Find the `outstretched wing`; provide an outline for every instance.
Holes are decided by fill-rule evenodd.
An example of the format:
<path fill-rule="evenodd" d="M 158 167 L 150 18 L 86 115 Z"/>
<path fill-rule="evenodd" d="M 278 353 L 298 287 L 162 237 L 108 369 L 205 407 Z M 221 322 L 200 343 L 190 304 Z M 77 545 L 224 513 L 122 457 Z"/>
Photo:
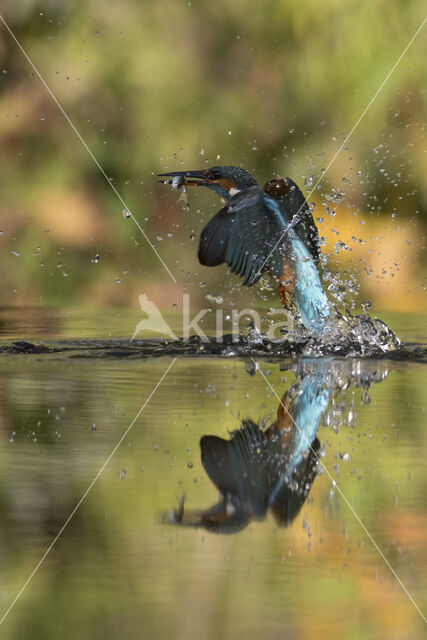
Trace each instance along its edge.
<path fill-rule="evenodd" d="M 250 286 L 259 279 L 264 271 L 271 271 L 275 277 L 279 278 L 283 272 L 284 255 L 288 249 L 288 240 L 284 238 L 275 246 L 280 238 L 283 231 L 283 221 L 278 213 L 266 205 L 263 192 L 257 187 L 250 187 L 234 196 L 225 207 L 216 214 L 205 227 L 201 234 L 198 257 L 201 264 L 207 266 L 215 266 L 225 263 L 229 265 L 231 271 L 241 276 L 245 285 Z"/>
<path fill-rule="evenodd" d="M 298 215 L 301 219 L 294 226 L 295 231 L 298 236 L 304 243 L 310 252 L 316 264 L 318 263 L 320 256 L 320 246 L 318 230 L 315 223 L 311 212 L 303 194 L 294 181 L 289 178 L 286 178 L 289 188 L 288 194 L 283 201 L 283 208 L 287 218 L 287 223 L 291 222 L 292 218 L 299 211 Z"/>

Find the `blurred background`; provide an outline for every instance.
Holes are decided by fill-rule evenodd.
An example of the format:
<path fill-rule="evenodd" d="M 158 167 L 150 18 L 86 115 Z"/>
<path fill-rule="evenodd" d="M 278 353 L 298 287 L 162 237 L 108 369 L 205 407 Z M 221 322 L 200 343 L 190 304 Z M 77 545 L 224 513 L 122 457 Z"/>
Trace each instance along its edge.
<path fill-rule="evenodd" d="M 236 164 L 253 171 L 260 184 L 275 175 L 291 176 L 308 194 L 423 20 L 425 3 L 382 0 L 363 2 L 268 0 L 252 3 L 242 1 L 131 0 L 108 4 L 100 0 L 44 2 L 6 0 L 2 13 L 18 39 L 176 279 L 174 283 L 5 28 L 0 27 L 0 144 L 1 148 L 0 267 L 2 278 L 0 305 L 138 308 L 138 294 L 143 291 L 165 310 L 179 306 L 183 291 L 192 293 L 192 304 L 200 304 L 208 293 L 229 300 L 276 303 L 274 293 L 242 292 L 225 267 L 210 270 L 197 264 L 197 239 L 205 223 L 221 206 L 214 194 L 191 191 L 188 208 L 170 188 L 157 183 L 156 174 L 169 169 L 193 169 L 220 164 Z M 348 294 L 353 306 L 368 298 L 376 309 L 416 312 L 427 309 L 423 285 L 427 265 L 421 254 L 425 244 L 427 191 L 425 142 L 426 32 L 422 30 L 311 197 L 324 242 L 328 270 L 353 283 Z"/>

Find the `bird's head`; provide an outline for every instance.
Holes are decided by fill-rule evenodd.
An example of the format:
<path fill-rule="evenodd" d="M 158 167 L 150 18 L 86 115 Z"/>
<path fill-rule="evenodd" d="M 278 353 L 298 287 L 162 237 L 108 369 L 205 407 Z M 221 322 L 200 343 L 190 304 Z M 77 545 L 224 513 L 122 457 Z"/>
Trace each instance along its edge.
<path fill-rule="evenodd" d="M 172 184 L 175 188 L 179 188 L 183 186 L 205 186 L 214 191 L 222 197 L 229 199 L 234 196 L 237 192 L 257 185 L 255 179 L 251 176 L 249 172 L 242 168 L 233 166 L 216 166 L 204 170 L 190 171 L 178 171 L 159 174 L 159 177 L 164 178 L 161 182 L 168 184 Z"/>

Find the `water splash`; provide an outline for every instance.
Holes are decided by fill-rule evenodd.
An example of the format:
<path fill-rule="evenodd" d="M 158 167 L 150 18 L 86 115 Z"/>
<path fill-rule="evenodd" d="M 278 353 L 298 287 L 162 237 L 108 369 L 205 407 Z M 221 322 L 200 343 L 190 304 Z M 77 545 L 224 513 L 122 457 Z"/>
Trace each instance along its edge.
<path fill-rule="evenodd" d="M 172 339 L 154 338 L 141 340 L 119 339 L 99 340 L 85 339 L 42 342 L 35 344 L 25 341 L 7 342 L 0 346 L 0 354 L 6 357 L 21 355 L 35 355 L 39 357 L 60 358 L 119 358 L 142 359 L 165 356 L 170 357 L 199 357 L 252 358 L 282 361 L 292 356 L 327 358 L 331 356 L 348 357 L 349 361 L 355 357 L 427 362 L 427 348 L 426 344 L 410 343 L 401 343 L 395 334 L 378 318 L 373 319 L 366 315 L 354 317 L 348 312 L 320 337 L 315 337 L 303 329 L 299 328 L 293 331 L 284 331 L 282 342 L 273 342 L 252 325 L 243 333 L 237 336 L 228 333 L 219 340 L 213 337 L 203 340 L 198 336 L 191 336 L 187 339 Z"/>

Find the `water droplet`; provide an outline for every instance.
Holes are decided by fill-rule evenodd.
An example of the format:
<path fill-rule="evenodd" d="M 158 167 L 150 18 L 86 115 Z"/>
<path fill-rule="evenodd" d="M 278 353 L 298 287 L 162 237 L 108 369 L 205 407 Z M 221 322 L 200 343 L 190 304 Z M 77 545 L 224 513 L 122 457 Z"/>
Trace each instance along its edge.
<path fill-rule="evenodd" d="M 125 208 L 125 209 L 122 210 L 122 214 L 124 218 L 130 218 L 131 216 L 131 214 L 129 210 Z"/>
<path fill-rule="evenodd" d="M 21 253 L 16 250 L 11 250 L 11 253 L 16 256 L 19 256 L 20 254 Z"/>
<path fill-rule="evenodd" d="M 223 297 L 221 296 L 216 296 L 212 294 L 208 293 L 205 297 L 209 302 L 212 302 L 218 304 L 222 304 L 223 302 Z"/>
<path fill-rule="evenodd" d="M 118 477 L 120 480 L 125 478 L 127 474 L 127 471 L 124 469 L 120 469 L 118 473 Z"/>
<path fill-rule="evenodd" d="M 193 463 L 192 461 L 188 461 L 187 465 L 189 469 L 193 468 Z"/>
<path fill-rule="evenodd" d="M 98 263 L 100 258 L 98 254 L 96 254 L 91 260 L 92 263 Z"/>

